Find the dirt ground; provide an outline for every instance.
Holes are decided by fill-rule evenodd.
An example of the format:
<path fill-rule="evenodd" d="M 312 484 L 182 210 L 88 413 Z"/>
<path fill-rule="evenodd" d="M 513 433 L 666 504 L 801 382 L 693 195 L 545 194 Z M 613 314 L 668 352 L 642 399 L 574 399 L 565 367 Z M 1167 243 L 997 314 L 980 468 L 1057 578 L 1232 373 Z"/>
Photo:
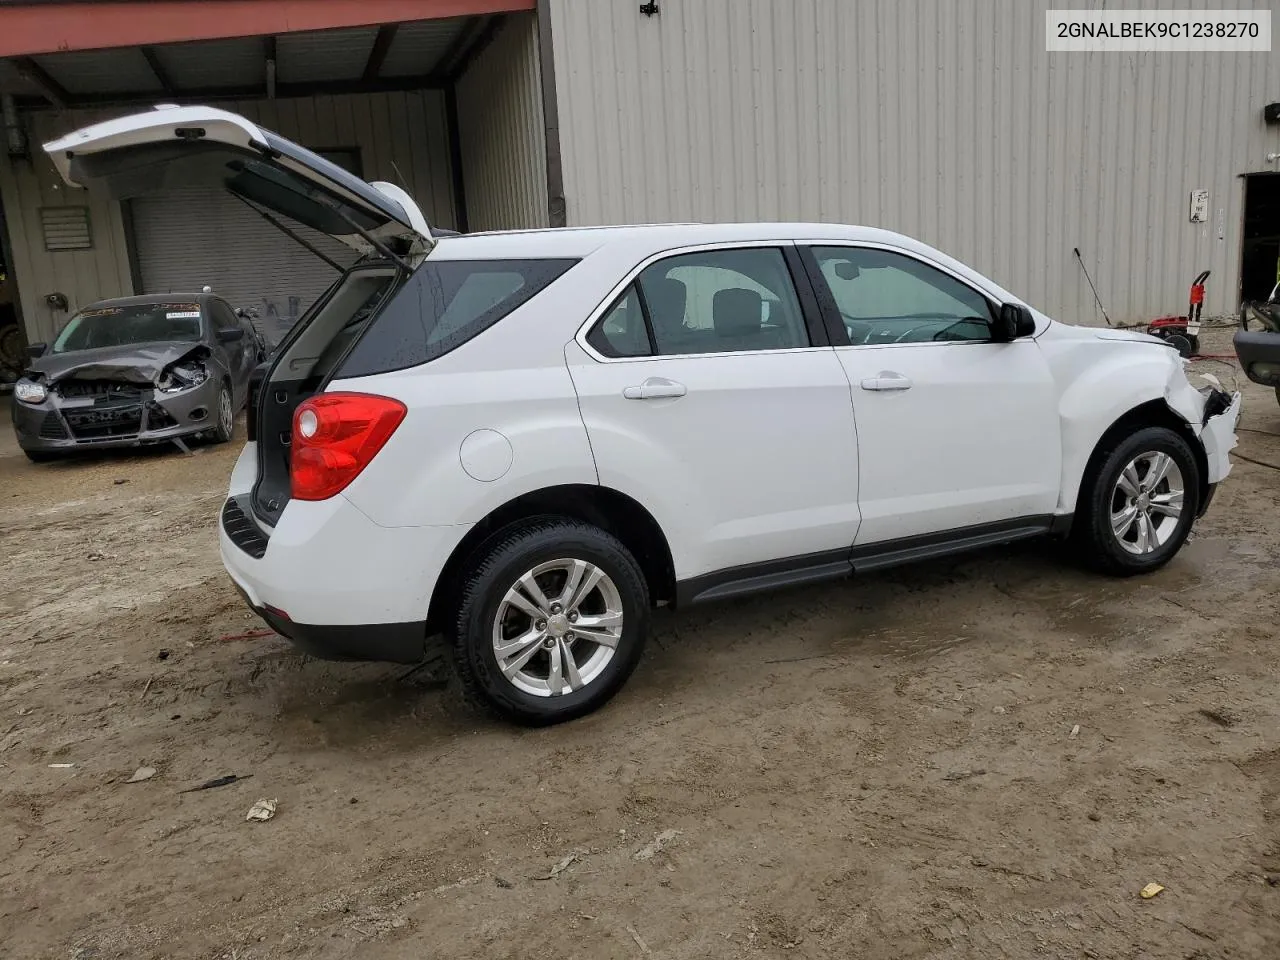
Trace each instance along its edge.
<path fill-rule="evenodd" d="M 218 563 L 214 521 L 237 445 L 45 466 L 27 464 L 5 430 L 0 474 L 0 956 L 18 958 L 535 958 L 908 957 L 1273 958 L 1280 956 L 1280 608 L 1280 472 L 1241 460 L 1184 552 L 1159 575 L 1121 583 L 1078 572 L 1050 546 L 1021 547 L 661 617 L 644 662 L 618 700 L 591 718 L 549 730 L 517 730 L 464 710 L 451 690 L 395 666 L 327 664 L 299 655 L 283 639 L 236 636 L 260 627 L 242 608 Z M 1280 409 L 1270 391 L 1250 385 L 1239 454 L 1280 466 Z M 259 797 L 279 800 L 274 820 L 250 824 L 244 816 Z M 228 773 L 252 779 L 197 793 L 179 790 Z M 145 782 L 125 782 L 142 765 L 158 771 Z M 1167 889 L 1148 901 L 1138 891 L 1152 881 Z"/>

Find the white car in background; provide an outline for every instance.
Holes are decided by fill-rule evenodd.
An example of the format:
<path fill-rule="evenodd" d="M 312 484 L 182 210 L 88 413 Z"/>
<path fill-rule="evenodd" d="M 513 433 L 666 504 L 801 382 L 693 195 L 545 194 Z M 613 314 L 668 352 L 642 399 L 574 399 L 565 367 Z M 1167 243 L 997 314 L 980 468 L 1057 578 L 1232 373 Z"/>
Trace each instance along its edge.
<path fill-rule="evenodd" d="M 70 184 L 99 180 L 117 192 L 215 179 L 240 196 L 366 251 L 281 343 L 250 413 L 250 438 L 234 470 L 219 526 L 224 565 L 250 605 L 277 631 L 322 657 L 416 662 L 430 634 L 448 636 L 465 689 L 507 718 L 530 724 L 568 720 L 600 706 L 619 690 L 641 657 L 651 610 L 823 580 L 1032 536 L 1070 537 L 1094 566 L 1117 575 L 1146 573 L 1170 561 L 1228 471 L 1241 397 L 1190 385 L 1177 351 L 1144 334 L 1080 328 L 1049 320 L 988 279 L 925 244 L 883 230 L 825 224 L 658 225 L 434 237 L 417 207 L 398 187 L 366 182 L 234 114 L 198 107 L 159 110 L 90 127 L 45 146 Z"/>

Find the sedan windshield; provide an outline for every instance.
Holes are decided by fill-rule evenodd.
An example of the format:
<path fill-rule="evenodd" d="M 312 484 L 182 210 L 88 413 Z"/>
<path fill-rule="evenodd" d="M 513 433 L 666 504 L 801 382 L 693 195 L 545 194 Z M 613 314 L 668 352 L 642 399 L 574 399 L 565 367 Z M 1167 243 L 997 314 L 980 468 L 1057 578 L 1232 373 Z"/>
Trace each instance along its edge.
<path fill-rule="evenodd" d="M 160 302 L 154 303 L 92 307 L 75 315 L 57 337 L 51 348 L 52 354 L 84 350 L 126 346 L 144 343 L 175 341 L 198 341 L 201 336 L 201 308 L 197 302 Z"/>

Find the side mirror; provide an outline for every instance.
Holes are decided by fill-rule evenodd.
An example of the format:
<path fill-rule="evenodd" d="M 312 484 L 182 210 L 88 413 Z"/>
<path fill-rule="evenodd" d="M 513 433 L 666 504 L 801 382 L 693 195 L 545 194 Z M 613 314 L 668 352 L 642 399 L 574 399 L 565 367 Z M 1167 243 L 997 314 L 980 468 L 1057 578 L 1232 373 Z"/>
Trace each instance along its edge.
<path fill-rule="evenodd" d="M 29 343 L 28 352 L 31 359 L 36 359 L 43 355 L 48 350 L 48 344 L 44 342 Z"/>
<path fill-rule="evenodd" d="M 217 333 L 217 338 L 220 343 L 231 343 L 239 341 L 244 337 L 245 331 L 241 328 L 236 328 L 220 329 Z"/>
<path fill-rule="evenodd" d="M 993 337 L 998 342 L 1010 342 L 1016 339 L 1030 335 L 1035 332 L 1035 321 L 1029 309 L 1021 304 L 1007 303 L 1001 306 L 999 312 L 997 320 L 993 325 Z"/>

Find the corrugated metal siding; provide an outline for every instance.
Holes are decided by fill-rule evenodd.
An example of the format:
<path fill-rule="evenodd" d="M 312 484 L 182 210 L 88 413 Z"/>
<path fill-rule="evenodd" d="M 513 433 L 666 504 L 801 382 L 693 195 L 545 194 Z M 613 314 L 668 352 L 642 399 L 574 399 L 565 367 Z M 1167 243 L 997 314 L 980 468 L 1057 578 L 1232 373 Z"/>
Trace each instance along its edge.
<path fill-rule="evenodd" d="M 131 111 L 118 108 L 110 110 L 25 113 L 33 151 L 33 163 L 11 162 L 0 151 L 0 200 L 4 206 L 14 253 L 14 271 L 30 339 L 47 340 L 69 316 L 44 306 L 44 294 L 56 291 L 66 294 L 72 311 L 91 301 L 134 293 L 120 205 L 93 190 L 81 191 L 64 186 L 39 144 L 77 127 Z M 436 90 L 362 95 L 233 102 L 222 105 L 311 148 L 360 147 L 364 177 L 405 185 L 431 224 L 452 229 L 456 225 L 443 95 Z M 59 253 L 45 252 L 40 229 L 39 206 L 84 204 L 88 201 L 95 244 L 93 250 Z"/>
<path fill-rule="evenodd" d="M 67 297 L 72 311 L 99 298 L 130 294 L 132 287 L 120 205 L 97 193 L 67 188 L 39 147 L 40 143 L 84 122 L 93 122 L 91 113 L 64 114 L 65 121 L 47 113 L 23 114 L 33 161 L 11 160 L 0 150 L 0 201 L 3 205 L 14 261 L 12 265 L 29 342 L 48 341 L 71 314 L 51 309 L 45 302 L 45 295 L 59 291 Z M 92 250 L 53 252 L 45 251 L 39 213 L 41 206 L 81 206 L 88 205 L 93 244 Z"/>
<path fill-rule="evenodd" d="M 1232 313 L 1237 298 L 1244 173 L 1280 169 L 1265 156 L 1280 149 L 1280 133 L 1263 125 L 1262 107 L 1280 96 L 1280 52 L 1243 54 L 1050 54 L 1045 51 L 1045 9 L 1102 7 L 1101 3 L 1013 0 L 662 0 L 658 17 L 644 17 L 632 1 L 550 0 L 568 223 L 798 219 L 862 223 L 902 231 L 948 251 L 1056 316 L 1080 322 L 1102 322 L 1072 249 L 1078 247 L 1114 320 L 1135 321 L 1184 308 L 1189 280 L 1201 269 L 1211 269 L 1205 312 Z M 1210 190 L 1209 223 L 1188 223 L 1189 193 L 1198 187 Z M 1192 8 L 1185 0 L 1129 0 L 1126 8 Z M 1231 8 L 1272 8 L 1269 0 L 1233 0 Z"/>
<path fill-rule="evenodd" d="M 493 42 L 477 57 L 457 84 L 458 116 L 469 230 L 532 228 L 548 225 L 545 143 L 541 95 L 537 24 L 534 13 L 509 15 Z"/>

